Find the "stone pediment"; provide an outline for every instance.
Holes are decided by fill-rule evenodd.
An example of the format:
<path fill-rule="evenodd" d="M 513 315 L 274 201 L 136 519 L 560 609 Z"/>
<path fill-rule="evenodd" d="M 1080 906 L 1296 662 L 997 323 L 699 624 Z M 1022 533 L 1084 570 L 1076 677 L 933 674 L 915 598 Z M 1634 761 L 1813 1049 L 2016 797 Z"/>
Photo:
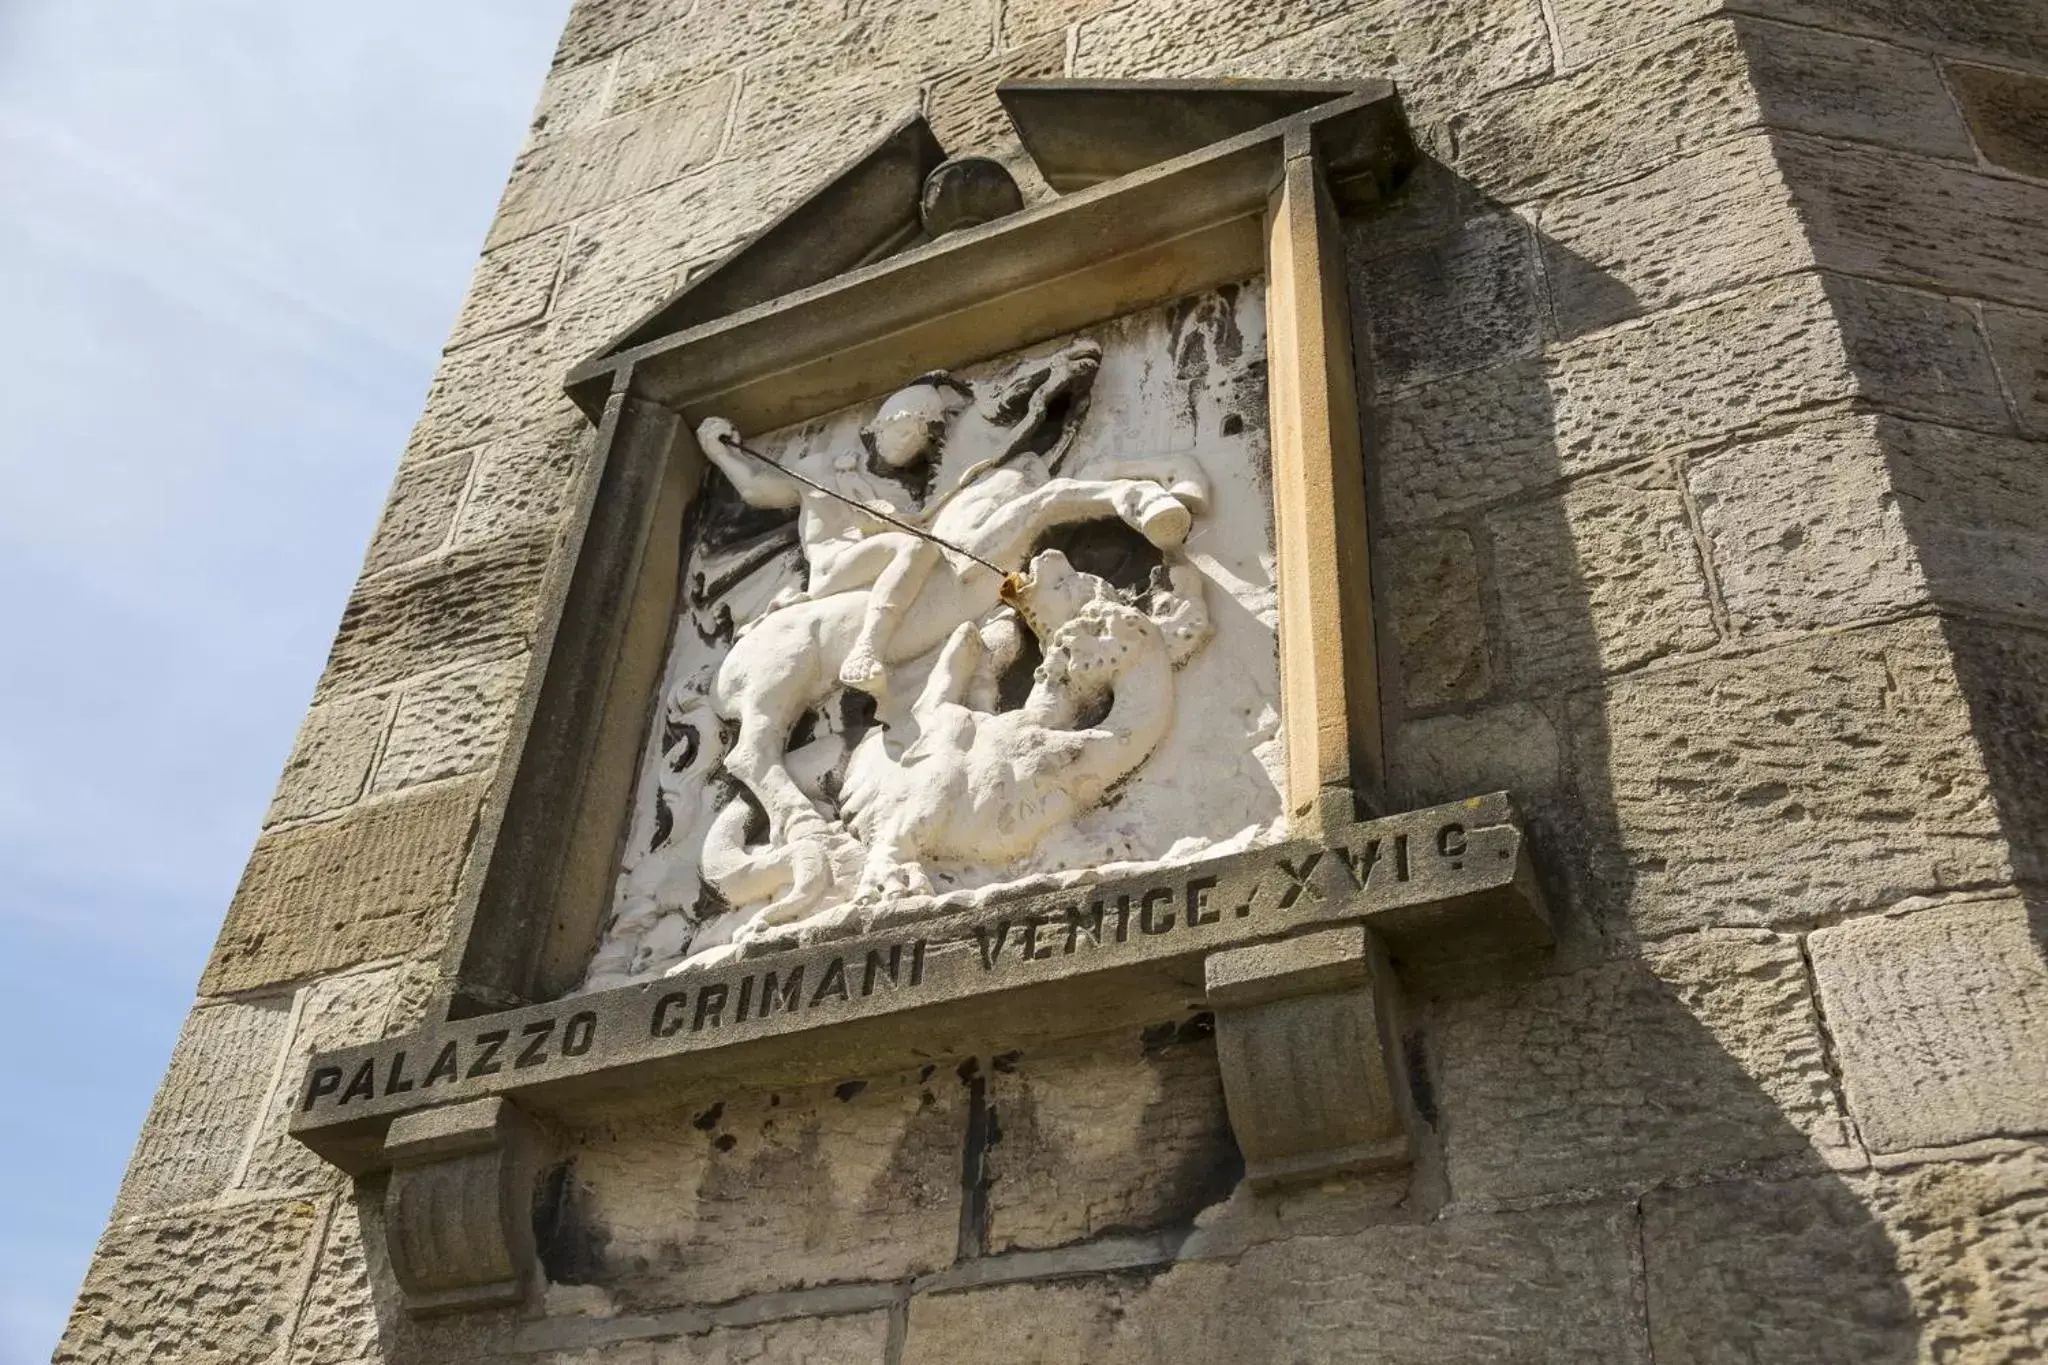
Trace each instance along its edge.
<path fill-rule="evenodd" d="M 1362 450 L 1336 214 L 1389 193 L 1415 157 L 1391 86 L 1038 82 L 1002 91 L 1023 143 L 1059 196 L 1038 206 L 935 234 L 927 190 L 952 167 L 920 119 L 908 122 L 569 376 L 597 440 L 513 740 L 466 865 L 440 1025 L 312 1061 L 292 1127 L 300 1141 L 356 1174 L 388 1168 L 393 1264 L 419 1312 L 521 1297 L 534 1280 L 524 1183 L 548 1116 L 633 1106 L 681 1076 L 757 1084 L 1213 1010 L 1230 1114 L 1255 1183 L 1403 1162 L 1409 1151 L 1395 959 L 1541 944 L 1549 932 L 1516 813 L 1505 793 L 1411 814 L 1384 810 Z"/>

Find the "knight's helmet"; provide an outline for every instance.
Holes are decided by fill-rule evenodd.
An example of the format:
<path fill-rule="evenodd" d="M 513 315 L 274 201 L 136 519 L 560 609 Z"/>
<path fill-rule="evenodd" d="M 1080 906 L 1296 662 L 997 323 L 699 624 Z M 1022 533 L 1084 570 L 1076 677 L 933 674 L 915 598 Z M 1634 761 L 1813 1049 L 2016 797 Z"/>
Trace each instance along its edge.
<path fill-rule="evenodd" d="M 972 387 L 944 371 L 934 371 L 920 376 L 882 401 L 874 418 L 862 427 L 861 438 L 876 459 L 897 470 L 936 455 L 952 416 L 967 406 L 973 397 Z"/>

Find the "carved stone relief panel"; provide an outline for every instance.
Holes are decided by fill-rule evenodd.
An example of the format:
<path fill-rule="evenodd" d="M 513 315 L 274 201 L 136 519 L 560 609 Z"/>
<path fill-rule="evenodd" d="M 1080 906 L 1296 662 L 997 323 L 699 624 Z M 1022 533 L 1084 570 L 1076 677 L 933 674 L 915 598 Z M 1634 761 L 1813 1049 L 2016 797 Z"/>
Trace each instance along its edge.
<path fill-rule="evenodd" d="M 1283 825 L 1272 498 L 1268 470 L 1264 284 L 1253 280 L 1145 311 L 967 370 L 923 376 L 887 397 L 776 433 L 743 433 L 714 416 L 697 433 L 710 464 L 686 535 L 683 600 L 638 786 L 611 919 L 584 982 L 590 991 L 937 913 L 1008 891 L 1048 888 L 1274 841 Z"/>

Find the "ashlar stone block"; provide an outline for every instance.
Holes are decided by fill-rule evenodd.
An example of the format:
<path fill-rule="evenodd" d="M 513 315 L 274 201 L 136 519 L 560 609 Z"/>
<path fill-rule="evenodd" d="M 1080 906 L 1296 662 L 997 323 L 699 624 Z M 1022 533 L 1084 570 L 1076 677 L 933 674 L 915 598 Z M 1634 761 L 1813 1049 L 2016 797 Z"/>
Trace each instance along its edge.
<path fill-rule="evenodd" d="M 1767 124 L 1826 137 L 1876 143 L 1929 156 L 1968 160 L 1972 155 L 1971 142 L 1933 60 L 1927 53 L 1889 43 L 1786 24 L 1745 22 L 1738 27 Z"/>
<path fill-rule="evenodd" d="M 2013 400 L 2021 429 L 2035 438 L 2048 438 L 2048 314 L 1985 305 L 1981 315 L 1994 360 Z"/>
<path fill-rule="evenodd" d="M 1016 1285 L 912 1299 L 903 1365 L 946 1365 L 981 1359 L 1029 1361 L 1036 1365 L 1241 1365 L 1252 1360 L 1327 1365 L 1370 1360 L 1375 1365 L 1436 1365 L 1448 1361 L 1635 1363 L 1645 1361 L 1629 1267 L 1634 1221 L 1627 1206 L 1600 1204 L 1547 1209 L 1537 1213 L 1454 1217 L 1422 1226 L 1382 1226 L 1351 1236 L 1301 1238 L 1253 1248 L 1232 1264 L 1187 1261 L 1159 1274 Z"/>
<path fill-rule="evenodd" d="M 1370 371 L 1376 391 L 1384 394 L 1533 353 L 1542 339 L 1529 226 L 1514 215 L 1496 214 L 1466 222 L 1456 235 L 1422 248 L 1366 260 L 1352 260 L 1349 272 L 1357 335 L 1370 349 Z"/>
<path fill-rule="evenodd" d="M 522 655 L 435 677 L 400 692 L 390 733 L 369 791 L 374 796 L 484 768 L 496 759 L 529 665 L 529 656 Z"/>
<path fill-rule="evenodd" d="M 285 1340 L 322 1217 L 322 1204 L 294 1199 L 123 1224 L 100 1244 L 52 1365 L 130 1365 L 138 1359 L 208 1365 L 269 1361 Z"/>
<path fill-rule="evenodd" d="M 1387 598 L 1404 705 L 1411 713 L 1484 698 L 1493 684 L 1483 578 L 1473 535 L 1463 528 L 1433 528 L 1392 537 L 1383 543 L 1380 556 L 1387 573 Z"/>
<path fill-rule="evenodd" d="M 886 1365 L 889 1331 L 888 1314 L 877 1312 L 830 1317 L 796 1319 L 743 1328 L 715 1328 L 702 1335 L 609 1345 L 549 1357 L 550 1365 Z"/>
<path fill-rule="evenodd" d="M 303 721 L 265 819 L 265 826 L 318 816 L 353 804 L 362 794 L 388 723 L 391 702 L 384 694 L 345 698 L 312 708 Z"/>
<path fill-rule="evenodd" d="M 1791 923 L 2010 877 L 2010 852 L 1988 789 L 1985 763 L 1942 627 L 1927 619 L 1814 638 L 1755 654 L 1631 676 L 1576 702 L 1572 741 L 1581 801 L 1589 822 L 1589 897 L 1646 936 L 1714 925 Z"/>
<path fill-rule="evenodd" d="M 576 490 L 576 481 L 595 443 L 591 428 L 580 414 L 562 413 L 520 440 L 486 448 L 477 454 L 477 472 L 451 535 L 451 547 L 457 550 L 476 549 L 493 542 L 521 539 L 541 529 L 555 527 Z"/>
<path fill-rule="evenodd" d="M 623 1306 L 639 1309 L 719 1302 L 745 1295 L 843 1281 L 897 1278 L 939 1269 L 953 1261 L 959 1240 L 962 1165 L 969 1086 L 949 1063 L 917 1071 L 772 1092 L 696 1096 L 672 1109 L 578 1133 L 561 1149 L 573 1159 L 556 1181 L 560 1193 L 551 1231 L 543 1230 L 541 1256 L 552 1282 L 599 1284 Z"/>
<path fill-rule="evenodd" d="M 232 1185 L 255 1134 L 290 1027 L 290 999 L 282 998 L 201 1006 L 188 1016 L 134 1152 L 113 1210 L 116 1220 L 156 1214 L 173 1207 L 212 1200 Z"/>
<path fill-rule="evenodd" d="M 1633 959 L 1461 994 L 1435 1003 L 1435 1043 L 1446 1167 L 1454 1201 L 1481 1203 L 1668 1179 L 1813 1151 L 1838 1152 L 1845 1143 L 1798 943 L 1792 937 L 1741 931 L 1705 934 Z"/>
<path fill-rule="evenodd" d="M 259 839 L 235 895 L 200 986 L 204 994 L 224 994 L 312 976 L 379 959 L 406 957 L 434 944 L 474 828 L 481 790 L 476 783 L 449 783 L 411 795 L 360 807 L 338 821 L 274 832 Z"/>
<path fill-rule="evenodd" d="M 1667 467 L 1651 466 L 1574 484 L 1561 498 L 1507 508 L 1488 516 L 1508 677 L 1516 687 L 1546 692 L 1578 681 L 1644 665 L 1670 655 L 1708 648 L 1718 641 L 1702 563 L 1676 482 Z"/>
<path fill-rule="evenodd" d="M 452 350 L 480 338 L 539 320 L 546 314 L 571 232 L 566 228 L 541 233 L 482 255 L 446 345 Z"/>
<path fill-rule="evenodd" d="M 389 494 L 383 514 L 364 558 L 364 573 L 376 573 L 423 557 L 443 547 L 469 481 L 472 459 L 466 452 L 405 465 L 399 470 Z"/>
<path fill-rule="evenodd" d="M 1886 1153 L 2048 1131 L 2048 970 L 2026 902 L 2014 899 L 1952 905 L 1823 929 L 1811 938 L 1814 969 L 1841 1065 L 1850 1110 L 1870 1150 Z"/>
<path fill-rule="evenodd" d="M 2036 177 L 2048 177 L 2048 77 L 1965 63 L 1949 63 L 1947 69 L 1948 81 L 1967 118 L 1977 146 L 1986 160 L 2004 169 Z"/>
<path fill-rule="evenodd" d="M 1002 26 L 1001 43 L 1004 48 L 1016 47 L 1041 36 L 1059 34 L 1063 38 L 1070 26 L 1114 7 L 1119 0 L 1005 0 L 1002 10 Z"/>
<path fill-rule="evenodd" d="M 1534 210 L 1544 277 L 1557 336 L 1570 339 L 1632 316 L 1805 268 L 1811 257 L 1789 193 L 1778 170 L 1768 135 L 1756 132 L 1683 156 L 1641 177 L 1610 188 L 1569 193 L 1545 201 Z"/>
<path fill-rule="evenodd" d="M 1212 1033 L 1208 1025 L 1167 1022 L 1139 1037 L 1123 1036 L 997 1059 L 985 1068 L 991 1139 L 986 1153 L 988 1252 L 1065 1246 L 1110 1232 L 1187 1226 L 1203 1208 L 1228 1196 L 1239 1165 L 1225 1109 Z"/>

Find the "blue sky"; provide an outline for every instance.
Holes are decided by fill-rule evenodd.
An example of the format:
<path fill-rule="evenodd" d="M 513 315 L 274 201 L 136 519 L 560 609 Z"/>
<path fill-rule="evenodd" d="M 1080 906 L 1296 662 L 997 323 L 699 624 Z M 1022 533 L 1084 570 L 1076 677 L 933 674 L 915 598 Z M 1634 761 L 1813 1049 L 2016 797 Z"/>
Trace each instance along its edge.
<path fill-rule="evenodd" d="M 0 638 L 0 996 L 12 1045 L 0 1050 L 0 1167 L 11 1175 L 0 1231 L 0 1365 L 47 1360 L 314 679 L 532 104 L 569 0 L 0 0 Z"/>

